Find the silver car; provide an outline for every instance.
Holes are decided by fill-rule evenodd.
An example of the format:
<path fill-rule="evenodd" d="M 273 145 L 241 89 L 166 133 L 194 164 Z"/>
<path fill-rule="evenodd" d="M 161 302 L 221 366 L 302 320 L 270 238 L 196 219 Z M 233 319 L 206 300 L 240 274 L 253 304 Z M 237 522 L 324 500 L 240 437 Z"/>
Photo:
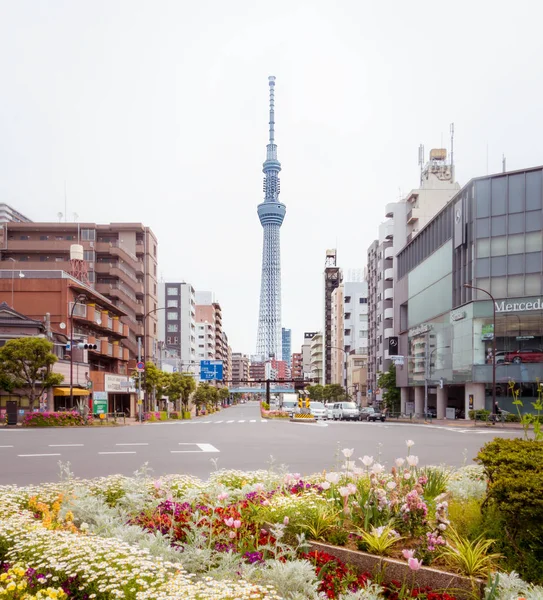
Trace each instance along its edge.
<path fill-rule="evenodd" d="M 339 402 L 334 404 L 332 414 L 334 420 L 360 420 L 360 412 L 355 402 Z"/>
<path fill-rule="evenodd" d="M 322 402 L 314 401 L 310 401 L 310 411 L 313 417 L 318 420 L 320 419 L 324 420 L 327 419 L 327 411 L 325 406 Z"/>

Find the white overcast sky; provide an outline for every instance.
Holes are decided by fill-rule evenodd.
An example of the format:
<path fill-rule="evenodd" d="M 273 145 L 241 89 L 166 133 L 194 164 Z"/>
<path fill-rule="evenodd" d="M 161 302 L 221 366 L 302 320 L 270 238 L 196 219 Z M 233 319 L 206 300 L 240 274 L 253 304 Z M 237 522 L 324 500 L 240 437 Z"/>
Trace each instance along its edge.
<path fill-rule="evenodd" d="M 488 171 L 500 171 L 503 152 L 510 170 L 541 164 L 542 104 L 543 9 L 537 0 L 512 2 L 473 0 L 469 2 L 331 0 L 199 0 L 191 3 L 185 0 L 0 0 L 0 198 L 35 220 L 55 221 L 64 208 L 64 181 L 67 185 L 69 220 L 77 213 L 79 221 L 138 221 L 150 226 L 159 238 L 159 272 L 165 279 L 190 281 L 198 290 L 213 290 L 223 308 L 223 322 L 234 351 L 255 352 L 259 297 L 262 233 L 255 208 L 262 198 L 262 168 L 267 140 L 268 74 L 276 75 L 276 136 L 281 164 L 281 199 L 288 208 L 282 231 L 283 325 L 293 329 L 293 350 L 299 349 L 304 331 L 319 330 L 322 324 L 324 250 L 337 246 L 339 263 L 344 269 L 365 267 L 366 251 L 384 217 L 384 206 L 418 184 L 417 148 L 421 142 L 428 149 L 449 143 L 449 123 L 456 123 L 455 156 L 460 184 Z"/>

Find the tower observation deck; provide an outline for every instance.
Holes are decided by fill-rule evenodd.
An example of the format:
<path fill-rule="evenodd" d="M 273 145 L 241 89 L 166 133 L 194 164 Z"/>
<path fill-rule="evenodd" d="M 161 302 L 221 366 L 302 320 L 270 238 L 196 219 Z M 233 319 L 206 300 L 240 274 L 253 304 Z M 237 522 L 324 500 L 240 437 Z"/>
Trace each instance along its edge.
<path fill-rule="evenodd" d="M 257 211 L 263 230 L 263 243 L 260 304 L 258 325 L 256 354 L 266 361 L 271 357 L 277 360 L 282 360 L 281 301 L 281 271 L 280 248 L 280 229 L 285 216 L 286 206 L 279 201 L 280 185 L 279 173 L 281 169 L 281 165 L 277 157 L 277 147 L 275 140 L 274 90 L 275 86 L 275 76 L 269 76 L 269 141 L 267 148 L 266 160 L 263 164 L 264 181 L 263 185 L 264 201 L 258 205 Z"/>

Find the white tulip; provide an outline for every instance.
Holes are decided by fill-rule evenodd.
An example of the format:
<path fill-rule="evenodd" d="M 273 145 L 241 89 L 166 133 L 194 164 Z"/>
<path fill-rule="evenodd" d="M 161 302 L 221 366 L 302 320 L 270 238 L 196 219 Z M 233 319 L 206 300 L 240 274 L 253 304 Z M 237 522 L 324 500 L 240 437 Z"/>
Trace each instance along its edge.
<path fill-rule="evenodd" d="M 360 458 L 360 459 L 364 465 L 364 466 L 368 467 L 372 465 L 373 461 L 373 458 L 374 457 L 365 455 L 364 457 Z"/>
<path fill-rule="evenodd" d="M 417 456 L 408 456 L 406 459 L 407 462 L 409 466 L 414 467 L 418 465 L 419 460 Z"/>
<path fill-rule="evenodd" d="M 412 440 L 407 440 L 406 443 L 407 447 L 410 448 L 415 445 L 415 442 Z"/>
<path fill-rule="evenodd" d="M 345 458 L 350 458 L 354 452 L 354 448 L 352 449 L 350 449 L 346 448 L 342 450 L 342 452 Z"/>
<path fill-rule="evenodd" d="M 404 465 L 405 461 L 405 459 L 401 458 L 397 458 L 395 461 L 396 466 L 399 468 L 400 468 Z"/>

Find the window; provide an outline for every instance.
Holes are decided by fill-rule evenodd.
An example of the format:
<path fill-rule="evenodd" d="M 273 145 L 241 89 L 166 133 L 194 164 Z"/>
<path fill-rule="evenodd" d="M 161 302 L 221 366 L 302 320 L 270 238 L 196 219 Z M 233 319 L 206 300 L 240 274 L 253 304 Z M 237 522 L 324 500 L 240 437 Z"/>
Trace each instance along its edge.
<path fill-rule="evenodd" d="M 350 336 L 351 334 L 351 329 L 345 329 L 344 331 L 344 335 Z"/>
<path fill-rule="evenodd" d="M 170 336 L 169 335 L 166 339 L 166 343 L 169 344 L 173 343 L 172 342 L 171 339 L 172 341 L 172 337 Z"/>
<path fill-rule="evenodd" d="M 154 274 L 155 278 L 157 274 L 157 266 L 158 265 L 154 264 Z"/>
<path fill-rule="evenodd" d="M 96 239 L 96 231 L 93 229 L 82 229 L 81 232 L 81 238 L 82 240 L 91 241 L 95 241 Z"/>
<path fill-rule="evenodd" d="M 48 240 L 48 236 L 46 235 L 40 235 L 40 239 L 41 241 Z"/>
<path fill-rule="evenodd" d="M 95 255 L 95 251 L 93 250 L 84 250 L 84 260 L 92 262 L 95 262 L 96 257 Z"/>
<path fill-rule="evenodd" d="M 167 302 L 167 307 L 170 308 L 178 308 L 178 300 L 176 299 L 168 299 Z"/>
<path fill-rule="evenodd" d="M 351 297 L 349 296 L 345 296 L 344 301 L 345 304 L 350 303 L 351 299 Z"/>
<path fill-rule="evenodd" d="M 344 314 L 344 319 L 349 319 L 351 318 L 351 314 L 352 313 L 348 312 Z"/>
<path fill-rule="evenodd" d="M 179 316 L 179 313 L 176 311 L 168 311 L 167 314 L 167 319 L 170 320 L 178 320 Z"/>
<path fill-rule="evenodd" d="M 155 282 L 154 287 L 154 295 L 156 295 L 157 291 L 157 287 Z"/>
<path fill-rule="evenodd" d="M 361 297 L 359 299 L 359 303 L 362 304 L 367 304 L 368 300 L 367 298 Z"/>
<path fill-rule="evenodd" d="M 154 247 L 154 251 L 153 251 L 155 258 L 157 255 L 157 247 L 155 243 Z"/>
<path fill-rule="evenodd" d="M 167 290 L 167 295 L 170 296 L 177 296 L 178 294 L 178 289 L 175 287 L 168 287 Z"/>
<path fill-rule="evenodd" d="M 73 235 L 66 235 L 65 239 L 68 241 L 73 241 L 75 239 Z"/>
<path fill-rule="evenodd" d="M 178 337 L 176 336 L 174 336 L 174 343 L 177 344 L 178 342 Z"/>
<path fill-rule="evenodd" d="M 22 240 L 29 240 L 30 238 L 30 236 L 26 235 L 21 235 L 19 239 Z"/>
<path fill-rule="evenodd" d="M 536 210 L 542 208 L 542 193 L 541 189 L 542 183 L 542 175 L 541 171 L 536 171 L 532 172 L 526 173 L 526 210 Z"/>
<path fill-rule="evenodd" d="M 167 327 L 167 332 L 172 333 L 178 332 L 178 325 L 176 324 L 168 324 Z"/>

